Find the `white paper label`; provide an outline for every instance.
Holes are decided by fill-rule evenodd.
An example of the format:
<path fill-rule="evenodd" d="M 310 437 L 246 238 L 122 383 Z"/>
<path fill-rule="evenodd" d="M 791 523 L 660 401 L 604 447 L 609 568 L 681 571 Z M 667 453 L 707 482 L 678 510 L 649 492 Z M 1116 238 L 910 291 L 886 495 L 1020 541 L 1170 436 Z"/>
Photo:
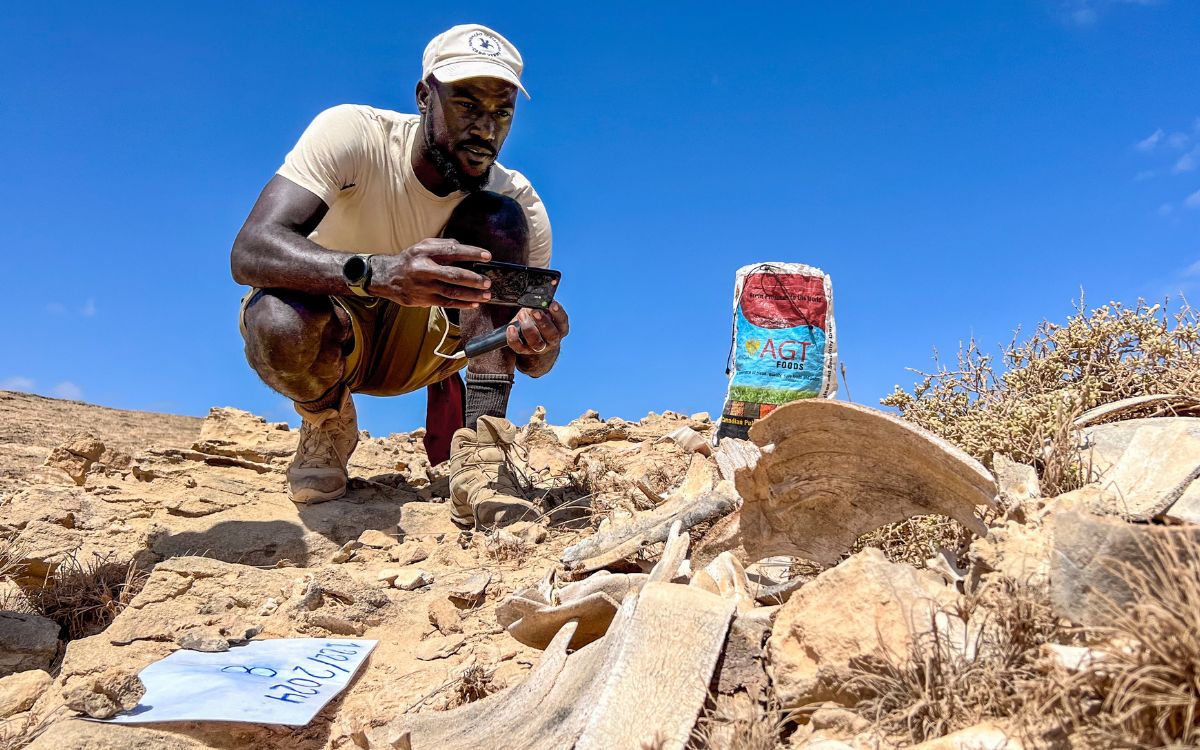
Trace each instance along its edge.
<path fill-rule="evenodd" d="M 143 669 L 139 674 L 147 692 L 137 707 L 108 721 L 115 723 L 146 723 L 176 721 L 227 721 L 300 726 L 307 725 L 328 702 L 345 689 L 378 642 L 373 640 L 316 639 L 273 639 L 254 642 L 219 653 L 179 650 Z"/>

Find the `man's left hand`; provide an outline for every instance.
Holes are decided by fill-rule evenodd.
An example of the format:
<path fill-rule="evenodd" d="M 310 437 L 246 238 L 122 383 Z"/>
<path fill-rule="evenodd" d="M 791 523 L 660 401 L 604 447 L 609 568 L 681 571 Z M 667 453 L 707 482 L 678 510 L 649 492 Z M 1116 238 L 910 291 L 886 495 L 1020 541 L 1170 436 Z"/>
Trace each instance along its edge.
<path fill-rule="evenodd" d="M 560 303 L 554 301 L 547 310 L 537 310 L 522 308 L 507 328 L 507 346 L 521 358 L 535 358 L 552 352 L 556 353 L 561 341 L 569 333 L 569 316 Z"/>

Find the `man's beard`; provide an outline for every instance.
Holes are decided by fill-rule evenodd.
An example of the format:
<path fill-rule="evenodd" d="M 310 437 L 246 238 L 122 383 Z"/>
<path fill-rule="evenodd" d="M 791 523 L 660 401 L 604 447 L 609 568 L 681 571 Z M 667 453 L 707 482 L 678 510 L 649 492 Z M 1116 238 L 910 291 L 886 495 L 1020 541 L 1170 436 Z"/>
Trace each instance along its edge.
<path fill-rule="evenodd" d="M 469 193 L 482 191 L 490 180 L 491 166 L 481 175 L 477 177 L 465 174 L 454 160 L 449 152 L 434 142 L 428 128 L 424 128 L 423 132 L 426 151 L 429 155 L 433 164 L 439 173 L 450 183 L 452 188 L 456 190 Z"/>

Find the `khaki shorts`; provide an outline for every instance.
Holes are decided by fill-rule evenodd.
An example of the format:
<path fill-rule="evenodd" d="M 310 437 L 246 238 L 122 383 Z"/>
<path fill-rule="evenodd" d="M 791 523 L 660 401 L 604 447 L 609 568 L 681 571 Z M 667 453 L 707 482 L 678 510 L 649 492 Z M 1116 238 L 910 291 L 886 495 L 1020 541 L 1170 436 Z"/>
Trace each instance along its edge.
<path fill-rule="evenodd" d="M 343 382 L 351 392 L 382 396 L 396 395 L 411 392 L 440 381 L 464 367 L 468 361 L 464 358 L 449 359 L 437 353 L 448 355 L 460 350 L 460 327 L 450 321 L 441 307 L 425 308 L 404 307 L 385 299 L 330 296 L 331 300 L 348 312 L 353 328 L 353 348 L 346 358 Z M 242 338 L 248 337 L 243 314 L 259 289 L 252 289 L 242 298 L 239 319 Z"/>

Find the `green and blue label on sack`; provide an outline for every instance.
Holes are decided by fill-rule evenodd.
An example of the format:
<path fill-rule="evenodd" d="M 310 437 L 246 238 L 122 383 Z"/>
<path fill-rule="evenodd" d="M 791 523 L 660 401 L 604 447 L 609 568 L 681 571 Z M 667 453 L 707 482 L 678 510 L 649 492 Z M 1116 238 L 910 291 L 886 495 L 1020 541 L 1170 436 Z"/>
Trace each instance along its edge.
<path fill-rule="evenodd" d="M 758 263 L 739 268 L 735 279 L 733 340 L 729 366 L 730 381 L 717 437 L 747 438 L 750 425 L 780 405 L 804 398 L 827 398 L 836 395 L 836 343 L 830 278 L 818 268 L 796 263 Z"/>

